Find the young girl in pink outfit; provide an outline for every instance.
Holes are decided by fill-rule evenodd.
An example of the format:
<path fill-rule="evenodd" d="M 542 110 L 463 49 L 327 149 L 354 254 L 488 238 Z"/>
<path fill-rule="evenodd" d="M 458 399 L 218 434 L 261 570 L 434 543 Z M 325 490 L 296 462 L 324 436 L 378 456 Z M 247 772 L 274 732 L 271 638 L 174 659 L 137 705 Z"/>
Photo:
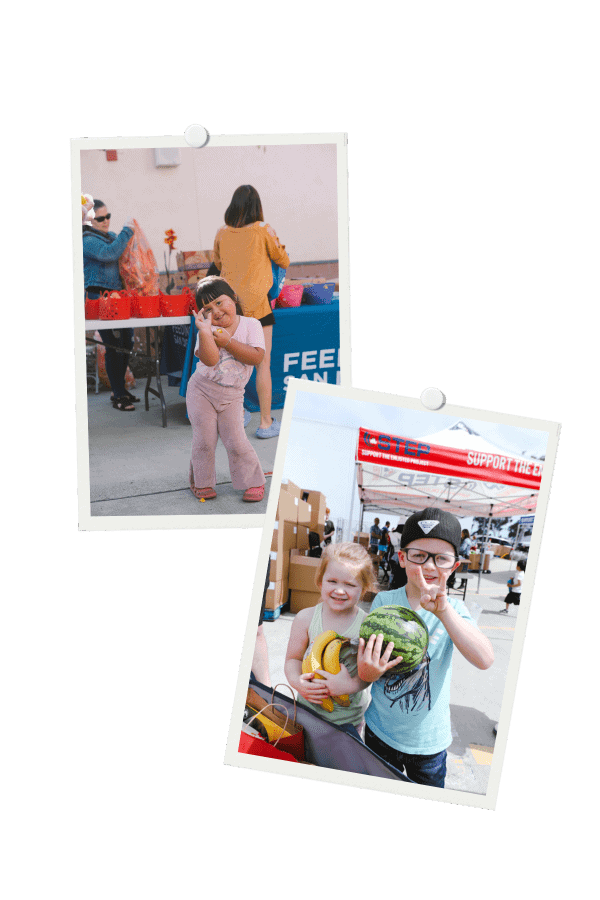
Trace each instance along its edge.
<path fill-rule="evenodd" d="M 265 478 L 260 462 L 244 431 L 243 422 L 243 404 L 244 390 L 252 371 L 263 360 L 265 347 L 262 327 L 257 319 L 245 317 L 236 294 L 224 279 L 212 276 L 199 281 L 196 290 L 196 301 L 199 311 L 195 316 L 198 334 L 195 350 L 198 364 L 188 383 L 186 402 L 193 433 L 190 469 L 190 488 L 199 501 L 216 498 L 215 450 L 219 436 L 227 451 L 233 487 L 244 491 L 243 501 L 256 502 L 263 499 Z"/>

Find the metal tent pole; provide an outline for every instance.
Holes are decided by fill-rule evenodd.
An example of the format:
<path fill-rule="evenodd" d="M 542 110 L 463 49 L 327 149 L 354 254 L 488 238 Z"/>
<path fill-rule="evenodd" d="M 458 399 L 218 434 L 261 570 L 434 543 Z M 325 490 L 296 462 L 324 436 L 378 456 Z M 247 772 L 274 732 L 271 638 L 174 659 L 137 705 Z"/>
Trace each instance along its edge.
<path fill-rule="evenodd" d="M 476 593 L 479 593 L 480 589 L 481 576 L 483 569 L 485 557 L 485 551 L 487 544 L 490 531 L 493 512 L 493 504 L 491 504 L 487 524 L 485 537 L 482 546 L 480 558 L 477 587 Z"/>

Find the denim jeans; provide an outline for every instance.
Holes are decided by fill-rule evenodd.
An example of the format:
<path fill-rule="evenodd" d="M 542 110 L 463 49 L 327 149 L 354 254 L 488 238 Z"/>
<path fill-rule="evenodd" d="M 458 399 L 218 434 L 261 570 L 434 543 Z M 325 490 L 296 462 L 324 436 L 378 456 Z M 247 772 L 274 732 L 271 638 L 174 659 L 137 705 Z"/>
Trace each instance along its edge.
<path fill-rule="evenodd" d="M 382 741 L 366 725 L 365 738 L 365 744 L 379 756 L 416 783 L 444 788 L 446 772 L 446 750 L 432 755 L 420 755 L 406 754 L 391 747 Z"/>

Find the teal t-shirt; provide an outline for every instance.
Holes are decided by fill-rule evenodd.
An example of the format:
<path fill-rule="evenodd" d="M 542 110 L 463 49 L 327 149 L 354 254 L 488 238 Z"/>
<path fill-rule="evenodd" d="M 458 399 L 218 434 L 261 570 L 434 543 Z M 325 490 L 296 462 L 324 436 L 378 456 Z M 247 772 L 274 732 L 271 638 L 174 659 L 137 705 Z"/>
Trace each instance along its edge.
<path fill-rule="evenodd" d="M 392 669 L 371 685 L 371 703 L 366 712 L 366 724 L 377 737 L 391 747 L 408 754 L 427 755 L 438 753 L 447 748 L 452 742 L 450 719 L 450 694 L 453 644 L 444 626 L 434 614 L 419 608 L 417 612 L 429 631 L 428 663 L 414 674 L 399 675 Z M 406 589 L 403 587 L 397 590 L 379 593 L 372 602 L 371 611 L 381 606 L 395 605 L 411 608 L 406 596 Z M 448 602 L 461 617 L 475 625 L 463 601 L 457 597 L 449 597 Z"/>

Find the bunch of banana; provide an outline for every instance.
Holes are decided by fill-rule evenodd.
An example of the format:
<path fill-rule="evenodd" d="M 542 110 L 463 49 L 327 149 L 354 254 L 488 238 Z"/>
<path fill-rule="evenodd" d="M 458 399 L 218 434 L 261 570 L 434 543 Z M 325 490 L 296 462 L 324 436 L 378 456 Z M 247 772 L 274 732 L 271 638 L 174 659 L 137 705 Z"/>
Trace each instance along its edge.
<path fill-rule="evenodd" d="M 324 670 L 332 674 L 338 674 L 341 669 L 339 658 L 342 646 L 350 641 L 332 630 L 320 634 L 315 638 L 311 651 L 304 660 L 302 666 L 302 673 L 312 673 L 319 669 Z M 350 703 L 350 695 L 341 695 L 333 698 L 329 697 L 322 701 L 322 708 L 329 712 L 333 712 L 334 706 L 333 700 L 340 706 L 348 707 Z M 316 679 L 324 676 L 316 675 Z"/>

